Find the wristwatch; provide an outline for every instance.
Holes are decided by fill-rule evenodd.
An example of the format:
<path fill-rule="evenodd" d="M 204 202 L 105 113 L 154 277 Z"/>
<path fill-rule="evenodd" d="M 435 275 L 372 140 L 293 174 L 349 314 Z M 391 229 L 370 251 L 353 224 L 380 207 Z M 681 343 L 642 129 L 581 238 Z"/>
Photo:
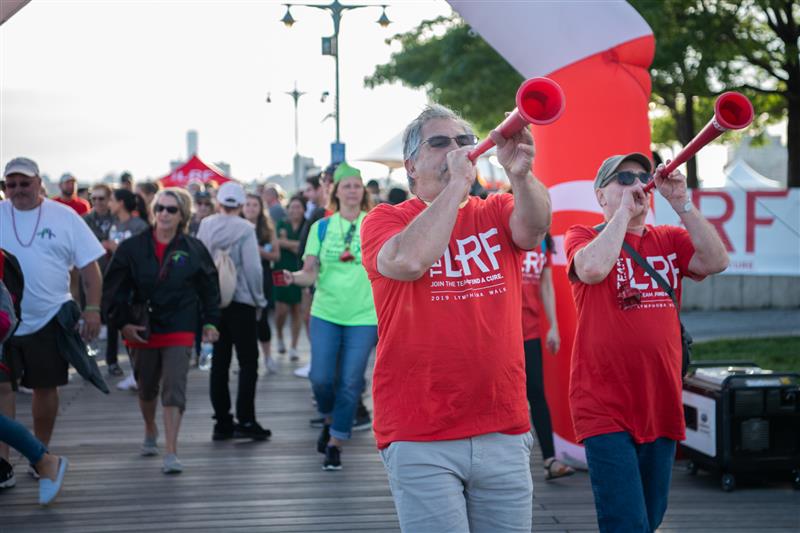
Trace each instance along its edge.
<path fill-rule="evenodd" d="M 685 204 L 679 209 L 676 210 L 679 215 L 682 214 L 688 213 L 692 210 L 693 206 L 693 204 L 691 200 L 687 200 Z"/>

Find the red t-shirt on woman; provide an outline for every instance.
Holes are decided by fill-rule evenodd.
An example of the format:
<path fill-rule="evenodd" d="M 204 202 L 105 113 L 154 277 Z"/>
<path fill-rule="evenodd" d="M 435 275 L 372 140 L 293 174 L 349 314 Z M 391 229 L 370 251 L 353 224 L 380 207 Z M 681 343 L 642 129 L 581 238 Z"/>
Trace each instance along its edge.
<path fill-rule="evenodd" d="M 541 337 L 539 320 L 542 302 L 541 303 L 540 282 L 542 273 L 545 267 L 549 266 L 552 260 L 552 255 L 549 249 L 543 251 L 542 248 L 521 252 L 522 268 L 522 312 L 523 340 L 537 339 Z"/>

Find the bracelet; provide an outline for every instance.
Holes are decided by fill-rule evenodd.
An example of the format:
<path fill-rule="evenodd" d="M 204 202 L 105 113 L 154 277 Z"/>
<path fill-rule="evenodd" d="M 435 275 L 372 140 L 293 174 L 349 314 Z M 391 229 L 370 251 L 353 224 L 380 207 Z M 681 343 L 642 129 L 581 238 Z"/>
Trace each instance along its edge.
<path fill-rule="evenodd" d="M 100 312 L 100 307 L 95 305 L 88 305 L 84 307 L 84 312 Z"/>

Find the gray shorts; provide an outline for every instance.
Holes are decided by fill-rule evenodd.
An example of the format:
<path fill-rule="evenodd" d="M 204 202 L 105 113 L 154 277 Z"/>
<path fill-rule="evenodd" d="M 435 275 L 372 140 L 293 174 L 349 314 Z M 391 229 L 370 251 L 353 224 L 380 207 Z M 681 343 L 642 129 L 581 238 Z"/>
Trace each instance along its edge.
<path fill-rule="evenodd" d="M 186 403 L 187 378 L 189 367 L 189 363 L 193 348 L 182 346 L 171 346 L 167 347 L 149 349 L 137 348 L 133 349 L 134 363 L 134 371 L 139 391 L 139 398 L 145 401 L 151 401 L 157 398 L 161 385 L 161 401 L 163 407 L 178 407 L 183 413 Z"/>
<path fill-rule="evenodd" d="M 420 442 L 399 441 L 380 451 L 389 480 L 402 531 L 408 533 L 475 533 L 530 532 L 532 525 L 533 484 L 530 469 L 530 456 L 533 443 L 533 436 L 527 432 L 519 435 L 493 433 L 461 440 Z"/>

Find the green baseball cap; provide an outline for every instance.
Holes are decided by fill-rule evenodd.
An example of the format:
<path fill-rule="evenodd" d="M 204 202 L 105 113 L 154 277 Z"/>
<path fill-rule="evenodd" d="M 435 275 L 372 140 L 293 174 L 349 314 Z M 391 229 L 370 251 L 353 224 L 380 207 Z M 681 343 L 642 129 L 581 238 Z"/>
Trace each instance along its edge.
<path fill-rule="evenodd" d="M 348 177 L 355 177 L 362 178 L 361 171 L 356 168 L 351 166 L 345 162 L 343 162 L 338 165 L 333 175 L 333 179 L 334 183 L 338 183 L 341 180 Z"/>
<path fill-rule="evenodd" d="M 624 162 L 628 161 L 632 161 L 639 164 L 648 172 L 652 172 L 652 163 L 648 157 L 641 153 L 634 152 L 624 155 L 615 155 L 608 158 L 603 162 L 598 170 L 594 183 L 595 190 L 605 187 L 611 180 L 618 167 Z"/>

